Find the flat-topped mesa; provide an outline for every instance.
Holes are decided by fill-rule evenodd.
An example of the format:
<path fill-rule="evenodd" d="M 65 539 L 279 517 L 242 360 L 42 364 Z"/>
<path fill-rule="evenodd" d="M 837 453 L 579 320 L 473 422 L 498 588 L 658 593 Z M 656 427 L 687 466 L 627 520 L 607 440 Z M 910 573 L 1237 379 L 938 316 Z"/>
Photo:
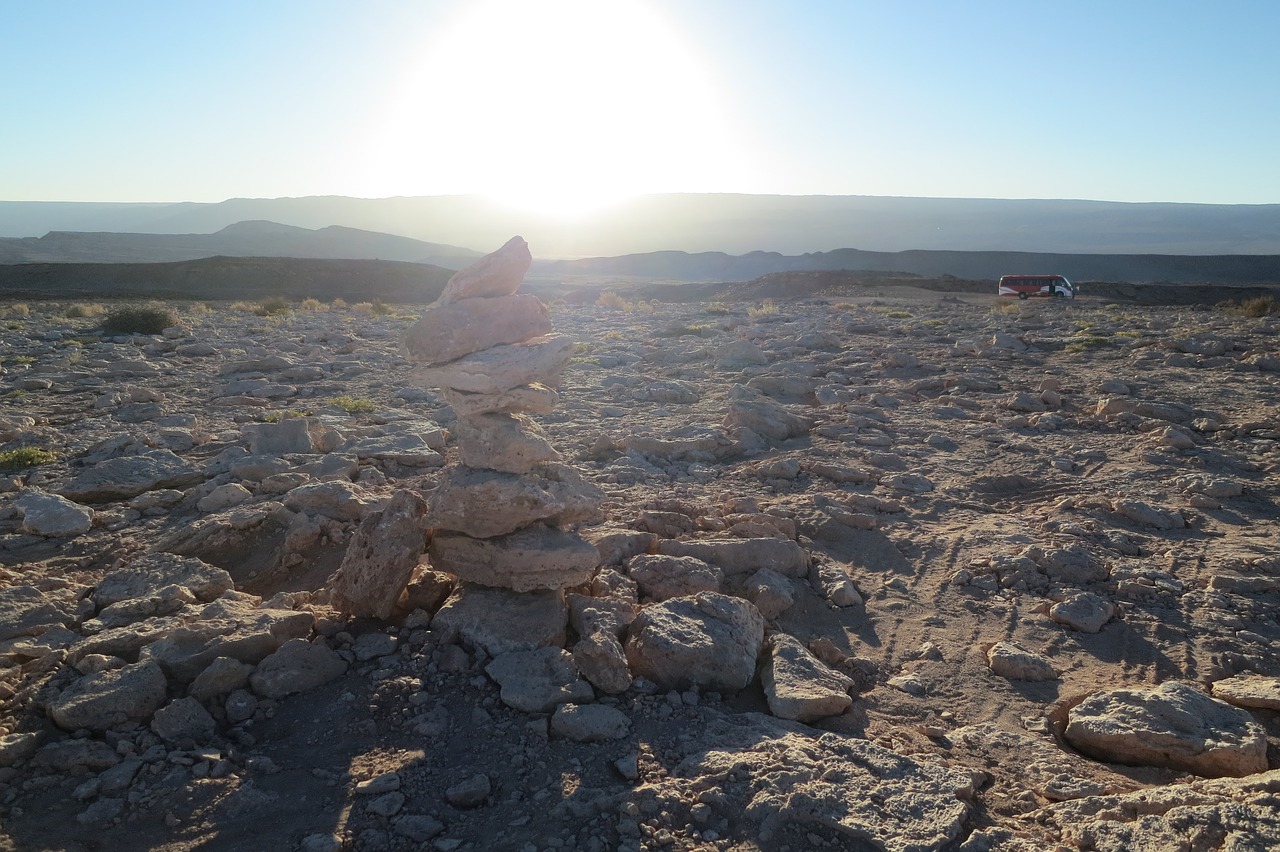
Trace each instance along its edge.
<path fill-rule="evenodd" d="M 444 306 L 466 299 L 507 296 L 515 293 L 531 265 L 532 256 L 526 240 L 519 236 L 513 236 L 504 246 L 455 274 L 447 283 L 437 305 Z"/>

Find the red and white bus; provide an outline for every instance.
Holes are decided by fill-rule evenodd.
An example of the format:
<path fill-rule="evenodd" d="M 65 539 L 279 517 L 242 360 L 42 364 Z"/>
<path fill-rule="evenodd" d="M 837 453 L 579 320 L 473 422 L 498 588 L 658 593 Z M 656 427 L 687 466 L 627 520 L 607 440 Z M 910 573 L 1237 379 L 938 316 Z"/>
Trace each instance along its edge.
<path fill-rule="evenodd" d="M 1033 275 L 1019 274 L 1021 275 L 1005 275 L 1000 278 L 998 288 L 998 296 L 1015 296 L 1022 300 L 1031 297 L 1075 298 L 1077 289 L 1062 275 L 1039 274 Z"/>

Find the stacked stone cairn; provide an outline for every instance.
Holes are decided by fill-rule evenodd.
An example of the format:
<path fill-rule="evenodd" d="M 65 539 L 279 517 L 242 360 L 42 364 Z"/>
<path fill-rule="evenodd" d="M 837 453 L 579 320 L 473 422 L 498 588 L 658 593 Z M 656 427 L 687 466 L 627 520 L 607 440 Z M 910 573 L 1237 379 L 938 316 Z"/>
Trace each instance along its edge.
<path fill-rule="evenodd" d="M 509 643 L 495 638 L 479 642 L 493 652 L 550 643 L 564 635 L 564 589 L 590 581 L 600 560 L 597 548 L 570 529 L 575 525 L 599 520 L 602 493 L 562 460 L 529 415 L 550 413 L 558 402 L 559 375 L 572 357 L 573 339 L 553 332 L 548 311 L 536 295 L 516 293 L 532 261 L 527 243 L 518 235 L 494 252 L 452 277 L 438 300 L 409 331 L 405 345 L 410 358 L 419 365 L 412 374 L 417 385 L 436 389 L 458 416 L 454 429 L 459 460 L 446 466 L 426 509 L 425 526 L 430 530 L 429 557 L 433 568 L 455 575 L 462 583 L 445 608 L 444 619 L 468 621 L 467 611 L 496 613 L 509 607 L 531 612 L 552 610 L 550 635 L 517 641 L 512 623 Z M 520 593 L 518 600 L 493 600 L 494 589 Z M 501 623 L 489 627 L 502 632 Z"/>

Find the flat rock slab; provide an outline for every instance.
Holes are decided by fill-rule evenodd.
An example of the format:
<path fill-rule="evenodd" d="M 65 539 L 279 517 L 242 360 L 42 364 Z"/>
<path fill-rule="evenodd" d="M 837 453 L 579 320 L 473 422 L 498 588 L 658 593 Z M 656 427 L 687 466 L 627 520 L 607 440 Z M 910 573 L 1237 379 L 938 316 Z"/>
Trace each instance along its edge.
<path fill-rule="evenodd" d="M 141 652 L 143 658 L 157 662 L 168 676 L 182 683 L 190 683 L 217 657 L 228 657 L 245 663 L 258 663 L 289 640 L 309 635 L 315 619 L 310 612 L 259 607 L 245 600 L 222 598 L 183 616 L 184 623 L 172 629 L 164 636 L 145 645 Z"/>
<path fill-rule="evenodd" d="M 336 480 L 305 485 L 292 489 L 284 496 L 283 503 L 288 509 L 320 515 L 340 521 L 359 521 L 372 512 L 382 508 L 386 500 L 383 496 L 371 494 L 361 487 L 349 482 Z"/>
<path fill-rule="evenodd" d="M 761 679 L 770 712 L 780 718 L 802 722 L 808 722 L 842 713 L 853 704 L 849 690 L 854 684 L 851 678 L 829 668 L 820 661 L 796 638 L 784 633 L 776 633 L 770 639 L 770 653 L 761 670 Z"/>
<path fill-rule="evenodd" d="M 666 689 L 700 688 L 735 690 L 744 688 L 754 678 L 757 658 L 763 641 L 764 619 L 752 603 L 745 600 L 716 593 L 706 592 L 697 595 L 675 598 L 642 609 L 631 624 L 625 649 L 631 670 Z"/>
<path fill-rule="evenodd" d="M 573 656 L 561 648 L 545 647 L 527 651 L 515 651 L 502 654 L 490 662 L 485 669 L 491 678 L 500 685 L 500 698 L 506 705 L 527 713 L 545 713 L 553 711 L 562 704 L 589 702 L 594 699 L 594 692 L 590 684 L 581 678 Z"/>
<path fill-rule="evenodd" d="M 558 736 L 577 742 L 603 742 L 621 739 L 626 736 L 630 729 L 630 719 L 621 711 L 614 707 L 597 704 L 563 704 L 556 710 L 551 719 L 551 732 Z"/>
<path fill-rule="evenodd" d="M 719 592 L 723 578 L 723 570 L 696 557 L 655 554 L 640 554 L 627 561 L 627 574 L 637 583 L 639 592 L 651 601 L 661 601 L 708 591 Z"/>
<path fill-rule="evenodd" d="M 1162 766 L 1212 777 L 1246 775 L 1267 770 L 1267 740 L 1264 730 L 1247 712 L 1208 695 L 1185 683 L 1168 682 L 1155 689 L 1118 689 L 1095 692 L 1070 711 L 1065 737 L 1074 748 L 1099 760 L 1124 764 Z"/>
<path fill-rule="evenodd" d="M 757 714 L 747 714 L 734 721 L 735 731 L 719 737 L 721 744 L 682 760 L 667 783 L 691 797 L 704 790 L 720 791 L 713 808 L 725 817 L 745 817 L 756 833 L 775 831 L 789 824 L 823 826 L 843 836 L 851 849 L 875 849 L 890 852 L 920 852 L 948 848 L 964 829 L 974 790 L 969 773 L 920 762 L 860 739 L 832 732 L 817 736 Z"/>
<path fill-rule="evenodd" d="M 562 589 L 589 581 L 599 561 L 598 549 L 575 533 L 548 528 L 539 524 L 509 534 L 490 538 L 477 538 L 455 533 L 437 533 L 432 537 L 429 552 L 432 565 L 465 581 L 522 592 L 544 589 Z"/>
<path fill-rule="evenodd" d="M 50 537 L 70 537 L 86 533 L 93 527 L 94 511 L 58 495 L 31 491 L 20 496 L 15 504 L 23 516 L 23 532 Z"/>
<path fill-rule="evenodd" d="M 440 388 L 440 398 L 450 406 L 459 418 L 491 412 L 522 412 L 536 414 L 550 414 L 558 404 L 559 396 L 557 391 L 543 384 L 534 382 L 493 393 L 476 393 Z"/>
<path fill-rule="evenodd" d="M 570 466 L 552 463 L 540 466 L 529 474 L 519 475 L 457 466 L 446 470 L 431 498 L 427 524 L 430 528 L 458 532 L 477 538 L 486 538 L 507 534 L 541 520 L 558 527 L 597 519 L 603 493 Z"/>
<path fill-rule="evenodd" d="M 55 490 L 64 497 L 78 503 L 101 503 L 126 500 L 152 490 L 163 488 L 183 488 L 203 480 L 205 474 L 169 450 L 153 449 L 135 455 L 112 458 L 100 462 L 76 475 L 69 483 Z"/>
<path fill-rule="evenodd" d="M 1211 687 L 1214 697 L 1239 707 L 1280 711 L 1280 678 L 1257 675 L 1237 675 L 1237 676 L 1215 682 Z"/>
<path fill-rule="evenodd" d="M 568 618 L 567 608 L 561 592 L 548 590 L 523 593 L 466 583 L 461 583 L 437 613 L 432 623 L 433 632 L 439 631 L 443 637 L 457 638 L 495 657 L 512 651 L 531 650 L 547 646 L 563 646 Z"/>
<path fill-rule="evenodd" d="M 499 394 L 521 386 L 536 383 L 553 386 L 557 385 L 560 374 L 572 357 L 574 340 L 566 335 L 554 333 L 526 340 L 520 343 L 499 345 L 441 365 L 419 367 L 412 372 L 411 379 L 418 386 L 430 388 L 444 388 L 476 394 Z"/>
<path fill-rule="evenodd" d="M 469 298 L 436 307 L 427 311 L 407 332 L 405 345 L 411 359 L 426 364 L 440 364 L 502 344 L 512 344 L 550 333 L 553 327 L 547 309 L 536 296 L 524 294 L 484 298 Z"/>
<path fill-rule="evenodd" d="M 58 599 L 32 586 L 16 586 L 0 590 L 0 641 L 26 635 L 38 635 L 54 627 L 66 627 L 76 622 L 76 608 L 73 602 Z"/>
<path fill-rule="evenodd" d="M 187 589 L 198 601 L 211 602 L 234 587 L 230 574 L 197 558 L 165 553 L 151 553 L 139 557 L 123 567 L 106 574 L 94 590 L 92 596 L 94 603 L 100 608 L 125 601 L 151 596 L 168 586 L 177 586 Z"/>
<path fill-rule="evenodd" d="M 1280 793 L 1280 770 L 1272 770 L 1242 778 L 1223 778 L 1145 788 L 1135 792 L 1092 796 L 1054 804 L 1027 815 L 1028 820 L 1054 828 L 1057 842 L 1070 848 L 1104 850 L 1119 852 L 1161 852 L 1165 850 L 1202 848 L 1254 850 L 1280 849 L 1280 821 L 1276 817 L 1276 800 Z"/>
<path fill-rule="evenodd" d="M 509 295 L 517 290 L 532 263 L 532 256 L 526 240 L 519 236 L 514 236 L 500 248 L 458 272 L 449 279 L 438 301 L 440 305 L 447 305 L 461 300 Z"/>
<path fill-rule="evenodd" d="M 366 517 L 352 538 L 339 568 L 328 580 L 333 606 L 341 612 L 356 616 L 370 616 L 381 619 L 388 618 L 406 587 L 426 547 L 427 526 L 426 522 L 427 504 L 416 492 L 402 489 L 395 492 L 385 508 Z"/>
<path fill-rule="evenodd" d="M 776 538 L 736 539 L 686 541 L 667 539 L 658 541 L 658 553 L 675 556 L 691 556 L 721 568 L 725 575 L 750 574 L 762 569 L 768 569 L 789 577 L 804 577 L 808 575 L 809 560 L 803 549 L 797 542 Z"/>

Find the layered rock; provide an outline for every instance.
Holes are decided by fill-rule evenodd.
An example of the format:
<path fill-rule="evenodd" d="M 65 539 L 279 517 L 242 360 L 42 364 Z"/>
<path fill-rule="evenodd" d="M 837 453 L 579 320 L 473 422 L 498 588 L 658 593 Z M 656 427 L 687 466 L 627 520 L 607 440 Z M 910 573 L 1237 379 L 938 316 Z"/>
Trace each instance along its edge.
<path fill-rule="evenodd" d="M 574 342 L 569 336 L 553 333 L 546 309 L 535 296 L 515 294 L 532 260 L 526 242 L 515 236 L 505 246 L 452 277 L 439 301 L 410 329 L 405 344 L 409 357 L 419 364 L 412 376 L 421 385 L 437 389 L 454 408 L 460 462 L 446 469 L 431 499 L 426 521 L 433 534 L 429 552 L 433 565 L 467 582 L 519 592 L 556 591 L 588 581 L 599 562 L 598 551 L 569 527 L 598 519 L 602 493 L 566 464 L 526 413 L 548 413 L 556 403 L 559 376 L 573 354 Z"/>

